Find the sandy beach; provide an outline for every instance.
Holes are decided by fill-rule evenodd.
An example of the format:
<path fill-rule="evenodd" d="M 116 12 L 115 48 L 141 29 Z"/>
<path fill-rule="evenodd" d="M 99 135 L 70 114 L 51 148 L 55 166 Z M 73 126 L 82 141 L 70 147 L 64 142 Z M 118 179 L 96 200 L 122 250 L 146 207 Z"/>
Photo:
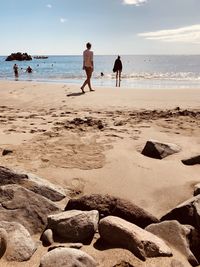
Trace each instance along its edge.
<path fill-rule="evenodd" d="M 200 165 L 190 166 L 184 165 L 181 160 L 198 155 L 200 150 L 200 89 L 159 89 L 95 88 L 95 92 L 87 92 L 82 94 L 80 88 L 74 85 L 11 81 L 0 81 L 0 150 L 6 149 L 13 150 L 10 154 L 0 157 L 0 162 L 2 166 L 33 173 L 65 188 L 70 188 L 74 190 L 74 196 L 95 193 L 109 194 L 127 199 L 133 202 L 159 218 L 177 205 L 193 195 L 194 185 L 200 182 Z M 89 246 L 83 249 L 100 260 L 102 266 L 111 267 L 121 259 L 127 260 L 135 266 L 151 266 L 152 259 L 143 264 L 128 251 L 117 249 L 118 257 L 110 257 L 111 250 L 104 253 Z M 146 157 L 140 153 L 149 139 L 176 144 L 181 147 L 181 151 L 161 160 Z M 44 252 L 41 247 L 32 258 L 30 262 L 1 265 L 2 266 L 39 266 L 39 255 Z M 152 265 L 159 266 L 159 259 L 155 259 L 156 265 Z"/>

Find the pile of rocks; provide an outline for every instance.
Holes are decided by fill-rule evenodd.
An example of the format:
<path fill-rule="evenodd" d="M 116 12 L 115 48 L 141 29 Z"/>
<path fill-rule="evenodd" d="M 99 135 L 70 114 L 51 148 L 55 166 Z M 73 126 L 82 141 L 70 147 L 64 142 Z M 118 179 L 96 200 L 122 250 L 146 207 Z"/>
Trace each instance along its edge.
<path fill-rule="evenodd" d="M 5 61 L 11 61 L 15 60 L 22 61 L 26 60 L 27 61 L 32 60 L 32 57 L 26 53 L 16 52 L 18 53 L 13 53 L 6 58 Z"/>
<path fill-rule="evenodd" d="M 59 201 L 70 195 L 69 192 L 48 182 L 43 179 L 31 174 L 20 173 L 4 167 L 0 167 L 0 256 L 9 261 L 26 261 L 30 259 L 37 249 L 38 245 L 31 236 L 39 232 L 43 247 L 49 247 L 48 251 L 41 258 L 40 263 L 40 267 L 66 266 L 91 267 L 98 265 L 98 261 L 83 251 L 79 249 L 86 244 L 90 244 L 94 238 L 98 237 L 102 244 L 111 248 L 123 248 L 132 252 L 133 256 L 143 261 L 149 258 L 156 257 L 172 257 L 174 246 L 185 257 L 192 266 L 197 266 L 200 261 L 200 255 L 199 251 L 200 245 L 200 196 L 198 195 L 177 207 L 165 215 L 160 220 L 151 214 L 129 201 L 109 195 L 102 195 L 98 194 L 90 195 L 86 195 L 76 199 L 70 199 L 67 204 L 64 211 L 60 209 L 54 201 Z M 173 258 L 170 266 L 184 266 Z M 123 261 L 115 266 L 133 266 Z"/>

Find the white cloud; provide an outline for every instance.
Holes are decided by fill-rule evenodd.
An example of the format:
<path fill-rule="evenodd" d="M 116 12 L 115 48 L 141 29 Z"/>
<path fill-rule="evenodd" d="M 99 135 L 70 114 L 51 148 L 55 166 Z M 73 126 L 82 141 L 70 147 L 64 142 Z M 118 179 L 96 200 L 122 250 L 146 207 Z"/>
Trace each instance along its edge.
<path fill-rule="evenodd" d="M 146 39 L 151 40 L 155 40 L 167 42 L 176 42 L 193 43 L 200 44 L 200 24 L 196 24 L 198 25 L 191 25 L 191 26 L 174 29 L 170 29 L 157 31 L 153 32 L 139 33 L 138 35 L 145 38 Z"/>
<path fill-rule="evenodd" d="M 147 2 L 147 0 L 123 0 L 124 4 L 130 5 L 134 5 L 138 6 L 142 4 Z"/>
<path fill-rule="evenodd" d="M 68 20 L 65 18 L 60 18 L 60 22 L 63 23 L 64 23 Z"/>
<path fill-rule="evenodd" d="M 52 5 L 50 4 L 45 5 L 49 8 L 52 8 Z"/>

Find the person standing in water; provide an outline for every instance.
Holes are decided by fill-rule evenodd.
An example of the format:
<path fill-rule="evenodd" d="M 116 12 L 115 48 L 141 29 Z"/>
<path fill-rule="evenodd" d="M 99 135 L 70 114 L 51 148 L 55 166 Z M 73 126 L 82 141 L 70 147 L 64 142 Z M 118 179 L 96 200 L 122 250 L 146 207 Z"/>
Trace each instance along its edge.
<path fill-rule="evenodd" d="M 87 49 L 83 52 L 83 70 L 85 70 L 86 74 L 86 79 L 81 87 L 82 93 L 85 93 L 84 89 L 87 84 L 88 86 L 90 91 L 94 91 L 91 86 L 91 81 L 92 73 L 94 69 L 93 58 L 93 52 L 90 50 L 92 45 L 89 43 L 87 43 L 86 46 Z"/>
<path fill-rule="evenodd" d="M 18 70 L 18 65 L 16 64 L 14 64 L 13 68 L 15 76 L 16 80 L 17 79 L 19 75 Z"/>
<path fill-rule="evenodd" d="M 119 55 L 115 61 L 113 69 L 113 72 L 117 73 L 116 74 L 116 87 L 119 86 L 120 88 L 121 77 L 122 67 L 122 63 L 120 57 Z"/>

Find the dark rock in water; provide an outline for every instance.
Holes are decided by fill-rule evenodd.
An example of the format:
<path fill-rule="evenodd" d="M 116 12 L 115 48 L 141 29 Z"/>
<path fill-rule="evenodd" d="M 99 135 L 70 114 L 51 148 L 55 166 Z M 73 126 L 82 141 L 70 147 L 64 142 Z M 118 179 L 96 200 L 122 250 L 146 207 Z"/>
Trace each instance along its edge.
<path fill-rule="evenodd" d="M 45 229 L 47 222 L 47 216 L 55 213 L 60 212 L 60 209 L 51 201 L 44 197 L 22 187 L 18 185 L 11 185 L 0 186 L 0 220 L 10 221 L 8 222 L 14 221 L 20 223 L 32 234 L 41 233 Z"/>
<path fill-rule="evenodd" d="M 193 165 L 200 164 L 200 155 L 197 156 L 193 157 L 192 157 L 188 159 L 182 160 L 182 163 L 185 165 L 192 166 Z"/>
<path fill-rule="evenodd" d="M 47 56 L 34 56 L 35 59 L 47 59 L 49 57 Z"/>
<path fill-rule="evenodd" d="M 13 53 L 6 58 L 5 61 L 14 61 L 12 60 L 25 61 L 23 60 L 27 61 L 32 60 L 32 57 L 26 53 L 16 52 L 18 53 Z"/>
<path fill-rule="evenodd" d="M 2 156 L 3 156 L 13 153 L 13 151 L 8 149 L 4 149 L 2 152 Z"/>
<path fill-rule="evenodd" d="M 182 203 L 173 209 L 161 218 L 162 221 L 171 220 L 176 220 L 180 222 L 182 224 L 188 224 L 193 226 L 197 229 L 200 230 L 200 195 L 198 195 Z"/>
<path fill-rule="evenodd" d="M 166 157 L 175 153 L 176 153 L 180 152 L 181 148 L 178 145 L 169 143 L 162 143 L 154 140 L 151 140 L 147 141 L 145 146 L 143 150 L 142 149 L 142 154 L 149 157 L 157 159 L 162 159 Z"/>
<path fill-rule="evenodd" d="M 79 210 L 98 210 L 101 218 L 105 217 L 110 215 L 115 216 L 122 218 L 143 228 L 150 224 L 155 223 L 157 223 L 159 220 L 151 214 L 129 201 L 123 199 L 108 195 L 92 194 L 93 195 L 88 195 L 75 199 L 70 199 L 66 207 L 65 206 L 65 210 L 70 210 L 74 209 Z"/>

